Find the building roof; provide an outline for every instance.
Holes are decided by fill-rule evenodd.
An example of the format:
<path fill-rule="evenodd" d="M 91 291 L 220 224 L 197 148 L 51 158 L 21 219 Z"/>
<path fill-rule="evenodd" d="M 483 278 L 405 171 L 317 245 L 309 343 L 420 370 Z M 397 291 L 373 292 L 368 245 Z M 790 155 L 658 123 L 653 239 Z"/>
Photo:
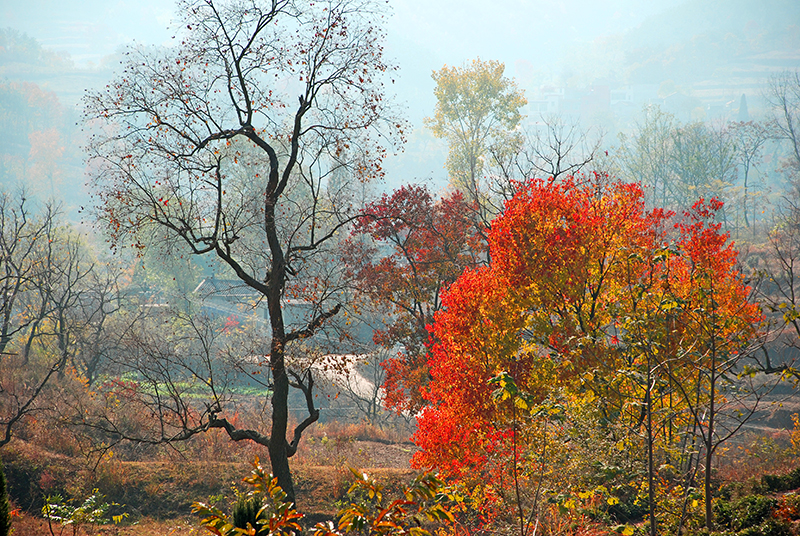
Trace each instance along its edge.
<path fill-rule="evenodd" d="M 212 277 L 202 280 L 193 293 L 202 299 L 215 298 L 220 298 L 239 301 L 244 301 L 257 300 L 264 297 L 259 292 L 237 279 L 220 279 Z"/>
<path fill-rule="evenodd" d="M 202 280 L 193 292 L 197 296 L 202 300 L 211 299 L 224 299 L 232 302 L 241 303 L 249 303 L 260 302 L 266 298 L 256 290 L 237 279 L 220 279 L 212 277 Z M 302 299 L 291 299 L 281 298 L 282 305 L 308 308 L 313 306 L 312 302 Z"/>

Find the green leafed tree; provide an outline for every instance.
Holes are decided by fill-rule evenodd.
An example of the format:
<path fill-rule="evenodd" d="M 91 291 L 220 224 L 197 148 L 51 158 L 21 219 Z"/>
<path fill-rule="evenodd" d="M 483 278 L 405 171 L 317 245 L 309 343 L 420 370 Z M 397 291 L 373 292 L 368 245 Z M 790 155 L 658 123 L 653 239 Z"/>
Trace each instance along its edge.
<path fill-rule="evenodd" d="M 470 201 L 477 201 L 484 161 L 488 157 L 490 148 L 517 146 L 522 142 L 515 131 L 522 117 L 520 110 L 527 102 L 523 91 L 518 88 L 514 81 L 504 76 L 504 63 L 492 60 L 484 61 L 478 58 L 460 67 L 445 66 L 431 75 L 437 85 L 434 91 L 437 101 L 434 116 L 426 119 L 426 124 L 437 137 L 448 140 L 449 148 L 447 166 L 452 186 L 465 193 Z"/>
<path fill-rule="evenodd" d="M 679 124 L 672 114 L 663 112 L 659 107 L 655 106 L 644 109 L 644 119 L 636 125 L 632 134 L 620 133 L 619 163 L 623 177 L 633 180 L 641 180 L 645 186 L 649 204 L 653 206 L 666 206 L 672 202 L 670 187 L 672 180 L 671 162 L 672 158 L 672 137 Z"/>
<path fill-rule="evenodd" d="M 681 211 L 689 207 L 698 198 L 709 199 L 713 197 L 724 199 L 732 197 L 732 187 L 736 177 L 737 151 L 730 130 L 717 129 L 700 122 L 681 124 L 672 115 L 655 106 L 645 108 L 643 121 L 637 125 L 631 134 L 620 134 L 620 145 L 618 161 L 622 176 L 631 181 L 641 181 L 646 191 L 649 206 L 660 206 Z"/>

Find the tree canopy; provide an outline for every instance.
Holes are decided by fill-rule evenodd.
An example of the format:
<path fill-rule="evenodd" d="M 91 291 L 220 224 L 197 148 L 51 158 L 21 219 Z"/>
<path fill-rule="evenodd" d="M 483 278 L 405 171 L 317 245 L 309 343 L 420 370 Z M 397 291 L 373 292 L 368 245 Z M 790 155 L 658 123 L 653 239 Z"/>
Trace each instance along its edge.
<path fill-rule="evenodd" d="M 521 120 L 520 108 L 526 104 L 523 91 L 518 89 L 514 81 L 503 76 L 505 66 L 502 62 L 475 60 L 459 68 L 446 66 L 432 74 L 437 87 L 433 90 L 437 100 L 434 116 L 426 119 L 426 124 L 437 137 L 447 139 L 449 146 L 447 165 L 452 185 L 470 195 L 469 200 L 476 201 L 471 195 L 482 190 L 478 186 L 483 165 L 481 160 L 486 157 L 489 147 L 495 145 L 505 146 L 514 144 L 516 138 L 512 132 Z"/>
<path fill-rule="evenodd" d="M 559 433 L 577 439 L 579 427 L 574 411 L 590 415 L 604 436 L 617 427 L 630 432 L 627 440 L 617 435 L 618 445 L 637 445 L 640 437 L 666 451 L 678 437 L 701 437 L 710 464 L 711 455 L 736 426 L 715 423 L 724 408 L 722 393 L 742 402 L 726 388 L 726 376 L 739 369 L 757 339 L 761 314 L 736 266 L 736 252 L 714 219 L 722 203 L 702 200 L 680 218 L 664 210 L 645 211 L 642 188 L 597 174 L 587 180 L 527 181 L 492 225 L 489 235 L 491 265 L 466 270 L 445 293 L 431 329 L 432 345 L 428 362 L 431 379 L 424 394 L 427 404 L 419 418 L 415 441 L 421 448 L 412 461 L 419 467 L 433 467 L 471 483 L 483 477 L 500 491 L 510 483 L 509 467 L 517 467 L 532 480 L 537 470 L 544 423 L 560 413 Z M 711 498 L 706 480 L 707 505 Z"/>
<path fill-rule="evenodd" d="M 310 337 L 340 310 L 341 302 L 318 258 L 333 251 L 328 245 L 356 215 L 353 196 L 348 184 L 381 176 L 383 156 L 402 140 L 402 121 L 396 118 L 385 98 L 384 75 L 392 67 L 383 60 L 382 8 L 373 1 L 303 2 L 276 0 L 266 3 L 253 0 L 244 2 L 179 2 L 184 29 L 175 47 L 153 50 L 138 47 L 128 51 L 122 74 L 102 91 L 92 92 L 86 98 L 86 118 L 97 127 L 89 145 L 97 217 L 106 224 L 115 245 L 148 248 L 158 244 L 173 251 L 215 256 L 243 283 L 261 294 L 267 305 L 272 338 L 267 356 L 273 383 L 271 431 L 239 430 L 221 416 L 225 409 L 212 401 L 186 432 L 221 427 L 234 439 L 250 438 L 268 446 L 274 475 L 292 500 L 294 495 L 287 459 L 294 453 L 303 430 L 316 420 L 310 375 L 298 374 L 292 383 L 307 395 L 309 414 L 289 438 L 287 399 L 291 375 L 285 359 L 290 343 Z M 286 328 L 281 301 L 286 296 L 307 302 L 311 313 L 300 328 Z"/>

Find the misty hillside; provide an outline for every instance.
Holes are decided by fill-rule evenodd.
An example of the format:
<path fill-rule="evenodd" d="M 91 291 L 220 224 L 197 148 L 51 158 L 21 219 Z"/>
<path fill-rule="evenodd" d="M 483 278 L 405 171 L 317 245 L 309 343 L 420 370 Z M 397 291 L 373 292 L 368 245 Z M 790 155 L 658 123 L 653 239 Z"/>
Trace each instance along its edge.
<path fill-rule="evenodd" d="M 800 61 L 800 3 L 789 0 L 771 0 L 764 2 L 706 0 L 699 2 L 688 2 L 668 10 L 658 17 L 652 17 L 625 35 L 622 43 L 629 80 L 634 83 L 653 82 L 669 79 L 691 83 L 718 78 L 724 79 L 762 76 L 770 71 L 796 67 Z"/>

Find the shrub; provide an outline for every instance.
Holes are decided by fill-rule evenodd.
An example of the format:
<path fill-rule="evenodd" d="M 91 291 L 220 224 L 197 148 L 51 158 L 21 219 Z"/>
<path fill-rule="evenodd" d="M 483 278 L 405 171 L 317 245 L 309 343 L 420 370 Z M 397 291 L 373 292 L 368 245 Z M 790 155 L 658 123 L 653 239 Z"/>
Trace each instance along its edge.
<path fill-rule="evenodd" d="M 339 536 L 353 532 L 372 535 L 397 535 L 414 534 L 420 536 L 430 536 L 431 532 L 424 528 L 424 523 L 434 523 L 442 525 L 450 525 L 456 522 L 448 506 L 457 498 L 445 488 L 444 482 L 428 472 L 419 476 L 400 492 L 401 497 L 390 502 L 384 495 L 384 487 L 368 476 L 351 469 L 355 477 L 355 481 L 347 493 L 351 503 L 338 511 L 338 525 L 318 523 L 313 530 L 314 536 Z"/>
<path fill-rule="evenodd" d="M 748 495 L 736 501 L 719 500 L 715 506 L 716 520 L 719 526 L 733 530 L 737 536 L 789 536 L 791 532 L 790 525 L 780 514 L 776 507 L 780 506 L 778 500 L 761 495 Z"/>
<path fill-rule="evenodd" d="M 202 517 L 200 524 L 218 536 L 233 536 L 254 533 L 257 526 L 261 526 L 260 530 L 271 535 L 293 535 L 302 530 L 298 522 L 303 516 L 295 510 L 294 504 L 286 501 L 286 495 L 277 484 L 277 479 L 266 473 L 256 456 L 251 474 L 242 480 L 254 489 L 248 494 L 240 496 L 233 508 L 234 513 L 230 517 L 215 506 L 198 502 L 193 503 L 192 511 Z M 242 527 L 236 524 L 236 516 L 246 526 Z M 256 501 L 262 504 L 253 512 Z"/>
<path fill-rule="evenodd" d="M 10 506 L 6 486 L 6 481 L 2 465 L 0 465 L 0 536 L 7 536 L 10 534 L 11 520 Z"/>
<path fill-rule="evenodd" d="M 80 526 L 87 525 L 107 524 L 111 521 L 108 516 L 110 508 L 119 504 L 103 502 L 104 496 L 95 488 L 91 495 L 78 507 L 73 506 L 63 499 L 61 495 L 48 496 L 45 501 L 45 505 L 42 509 L 43 518 L 47 519 L 51 534 L 53 534 L 52 523 L 56 522 L 64 526 L 72 525 L 74 535 Z M 114 524 L 119 524 L 128 514 L 124 513 L 112 516 Z"/>
<path fill-rule="evenodd" d="M 778 492 L 793 490 L 800 488 L 800 468 L 796 468 L 786 475 L 773 475 L 767 474 L 763 475 L 762 480 L 764 485 L 769 491 Z"/>
<path fill-rule="evenodd" d="M 233 525 L 238 528 L 247 529 L 249 524 L 252 528 L 258 529 L 260 525 L 258 518 L 259 512 L 263 506 L 263 502 L 260 496 L 256 495 L 245 495 L 243 494 L 238 496 L 237 500 L 232 509 L 232 515 Z"/>
<path fill-rule="evenodd" d="M 772 510 L 778 502 L 773 498 L 766 497 L 761 495 L 751 495 L 743 498 L 735 503 L 732 513 L 730 527 L 736 530 L 741 530 L 759 525 L 768 518 Z"/>
<path fill-rule="evenodd" d="M 341 536 L 353 532 L 375 535 L 390 535 L 413 534 L 419 536 L 431 536 L 430 532 L 422 526 L 427 523 L 453 524 L 455 520 L 448 506 L 456 499 L 438 478 L 428 473 L 419 476 L 401 491 L 400 498 L 390 500 L 384 496 L 384 487 L 366 475 L 351 469 L 355 479 L 347 494 L 349 504 L 342 504 L 337 515 L 338 523 L 318 523 L 313 529 L 313 536 Z M 217 507 L 198 502 L 193 503 L 192 511 L 202 517 L 200 524 L 217 536 L 235 536 L 255 534 L 268 534 L 276 536 L 288 536 L 300 533 L 302 529 L 298 522 L 304 516 L 295 510 L 294 504 L 286 502 L 286 495 L 277 484 L 277 479 L 266 473 L 256 457 L 252 473 L 242 480 L 253 488 L 249 494 L 239 496 L 232 508 L 232 515 L 228 516 Z"/>
<path fill-rule="evenodd" d="M 778 505 L 775 512 L 775 516 L 786 521 L 793 521 L 800 520 L 800 494 L 794 493 L 787 493 L 779 499 Z"/>
<path fill-rule="evenodd" d="M 757 526 L 750 527 L 738 533 L 739 536 L 791 536 L 791 531 L 789 525 L 783 521 L 771 518 L 765 520 Z"/>

